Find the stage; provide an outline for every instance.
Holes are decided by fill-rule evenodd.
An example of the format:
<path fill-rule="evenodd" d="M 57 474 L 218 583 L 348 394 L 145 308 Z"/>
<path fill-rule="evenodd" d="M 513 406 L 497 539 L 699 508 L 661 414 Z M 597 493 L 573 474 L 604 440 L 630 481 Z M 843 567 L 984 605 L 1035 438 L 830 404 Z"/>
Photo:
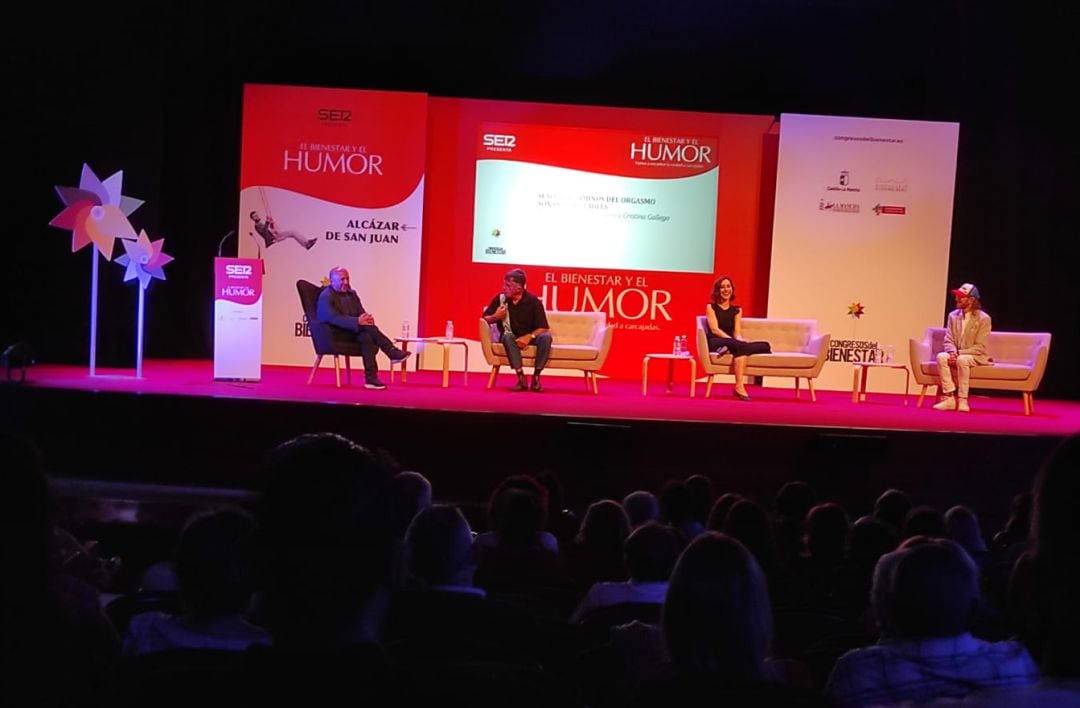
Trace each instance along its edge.
<path fill-rule="evenodd" d="M 442 388 L 442 371 L 409 371 L 407 384 L 383 371 L 386 391 L 365 390 L 362 373 L 354 371 L 353 386 L 334 387 L 334 369 L 324 367 L 307 386 L 308 368 L 265 366 L 259 383 L 214 382 L 210 360 L 146 360 L 143 379 L 135 379 L 133 370 L 101 369 L 91 378 L 86 367 L 39 365 L 28 370 L 26 384 L 0 386 L 4 424 L 38 439 L 56 476 L 68 479 L 254 489 L 259 458 L 269 447 L 298 433 L 326 430 L 340 432 L 367 446 L 389 450 L 404 467 L 420 470 L 434 481 L 438 497 L 482 499 L 494 481 L 509 473 L 557 469 L 570 496 L 620 495 L 634 487 L 656 488 L 666 477 L 705 472 L 721 487 L 767 496 L 789 478 L 808 478 L 826 495 L 861 505 L 886 486 L 901 486 L 933 503 L 952 503 L 984 492 L 996 498 L 1026 489 L 1042 457 L 1060 438 L 1080 431 L 1080 403 L 1036 399 L 1034 415 L 1024 416 L 1020 396 L 972 396 L 972 414 L 932 411 L 930 396 L 916 409 L 917 395 L 869 394 L 866 401 L 853 404 L 851 391 L 818 391 L 815 403 L 805 389 L 797 399 L 792 388 L 750 387 L 753 403 L 732 398 L 730 381 L 718 381 L 707 400 L 703 381 L 691 399 L 686 372 L 677 370 L 673 392 L 665 394 L 665 367 L 652 368 L 647 397 L 642 395 L 640 380 L 601 380 L 599 396 L 587 392 L 583 376 L 544 376 L 544 393 L 512 392 L 513 377 L 505 373 L 489 391 L 485 372 L 451 372 L 448 388 Z"/>

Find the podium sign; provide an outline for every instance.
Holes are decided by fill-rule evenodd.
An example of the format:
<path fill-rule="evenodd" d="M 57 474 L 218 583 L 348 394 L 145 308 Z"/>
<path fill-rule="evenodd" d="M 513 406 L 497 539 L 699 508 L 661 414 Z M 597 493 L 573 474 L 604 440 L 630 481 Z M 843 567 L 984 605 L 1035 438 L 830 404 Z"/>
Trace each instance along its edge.
<path fill-rule="evenodd" d="M 261 377 L 263 307 L 262 288 L 263 263 L 260 259 L 219 257 L 215 259 L 214 334 L 214 380 L 259 381 Z"/>

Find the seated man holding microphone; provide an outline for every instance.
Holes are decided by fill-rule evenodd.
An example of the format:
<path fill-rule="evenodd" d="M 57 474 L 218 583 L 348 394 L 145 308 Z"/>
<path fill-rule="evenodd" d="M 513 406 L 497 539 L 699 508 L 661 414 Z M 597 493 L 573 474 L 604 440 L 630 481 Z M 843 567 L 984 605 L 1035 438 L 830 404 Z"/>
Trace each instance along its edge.
<path fill-rule="evenodd" d="M 517 374 L 517 381 L 511 390 L 543 392 L 539 376 L 549 358 L 552 340 L 544 307 L 539 298 L 525 289 L 526 275 L 523 270 L 516 268 L 506 272 L 502 290 L 484 310 L 484 320 L 490 324 L 497 324 L 501 334 L 501 339 L 511 366 Z M 522 350 L 531 345 L 537 346 L 531 388 L 527 383 L 523 371 Z"/>

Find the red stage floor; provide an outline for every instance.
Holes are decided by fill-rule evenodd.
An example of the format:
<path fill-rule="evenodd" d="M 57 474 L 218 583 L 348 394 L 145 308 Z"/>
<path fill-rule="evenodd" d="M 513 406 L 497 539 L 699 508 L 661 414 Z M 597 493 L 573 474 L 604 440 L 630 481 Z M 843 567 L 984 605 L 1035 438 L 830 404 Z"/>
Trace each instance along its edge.
<path fill-rule="evenodd" d="M 451 411 L 543 415 L 580 419 L 657 420 L 832 428 L 851 430 L 902 430 L 993 434 L 1066 436 L 1080 431 L 1080 403 L 1037 399 L 1033 416 L 1024 416 L 1021 396 L 999 397 L 972 396 L 972 414 L 931 410 L 929 396 L 920 410 L 914 406 L 918 396 L 911 395 L 905 407 L 902 395 L 869 394 L 867 402 L 852 404 L 850 391 L 817 391 L 817 402 L 811 402 L 806 391 L 796 400 L 792 389 L 750 388 L 754 401 L 746 404 L 731 397 L 731 384 L 716 384 L 712 399 L 704 399 L 705 385 L 697 385 L 697 397 L 691 400 L 687 381 L 676 382 L 672 395 L 665 395 L 661 372 L 651 382 L 648 396 L 642 396 L 640 381 L 602 380 L 598 397 L 586 391 L 583 377 L 545 376 L 543 394 L 509 392 L 513 377 L 504 374 L 492 390 L 485 390 L 487 373 L 470 373 L 467 387 L 460 372 L 451 374 L 450 388 L 441 388 L 441 371 L 409 372 L 405 385 L 399 378 L 385 391 L 367 391 L 360 384 L 363 376 L 354 371 L 354 387 L 335 388 L 333 369 L 321 369 L 313 385 L 306 385 L 308 368 L 264 366 L 261 383 L 213 382 L 211 362 L 202 360 L 151 360 L 144 362 L 144 378 L 135 380 L 133 370 L 98 370 L 98 376 L 91 378 L 86 367 L 38 365 L 28 371 L 28 386 L 93 391 L 232 398 Z M 381 376 L 389 384 L 388 371 Z"/>

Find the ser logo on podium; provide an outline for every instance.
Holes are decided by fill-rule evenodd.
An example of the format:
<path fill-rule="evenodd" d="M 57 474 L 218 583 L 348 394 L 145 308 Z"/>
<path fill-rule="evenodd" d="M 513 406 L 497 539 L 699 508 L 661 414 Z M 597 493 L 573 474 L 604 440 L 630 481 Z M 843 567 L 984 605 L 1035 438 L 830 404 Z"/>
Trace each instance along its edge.
<path fill-rule="evenodd" d="M 253 267 L 251 265 L 241 264 L 227 264 L 225 268 L 226 275 L 232 277 L 248 277 L 252 275 L 254 271 Z"/>

